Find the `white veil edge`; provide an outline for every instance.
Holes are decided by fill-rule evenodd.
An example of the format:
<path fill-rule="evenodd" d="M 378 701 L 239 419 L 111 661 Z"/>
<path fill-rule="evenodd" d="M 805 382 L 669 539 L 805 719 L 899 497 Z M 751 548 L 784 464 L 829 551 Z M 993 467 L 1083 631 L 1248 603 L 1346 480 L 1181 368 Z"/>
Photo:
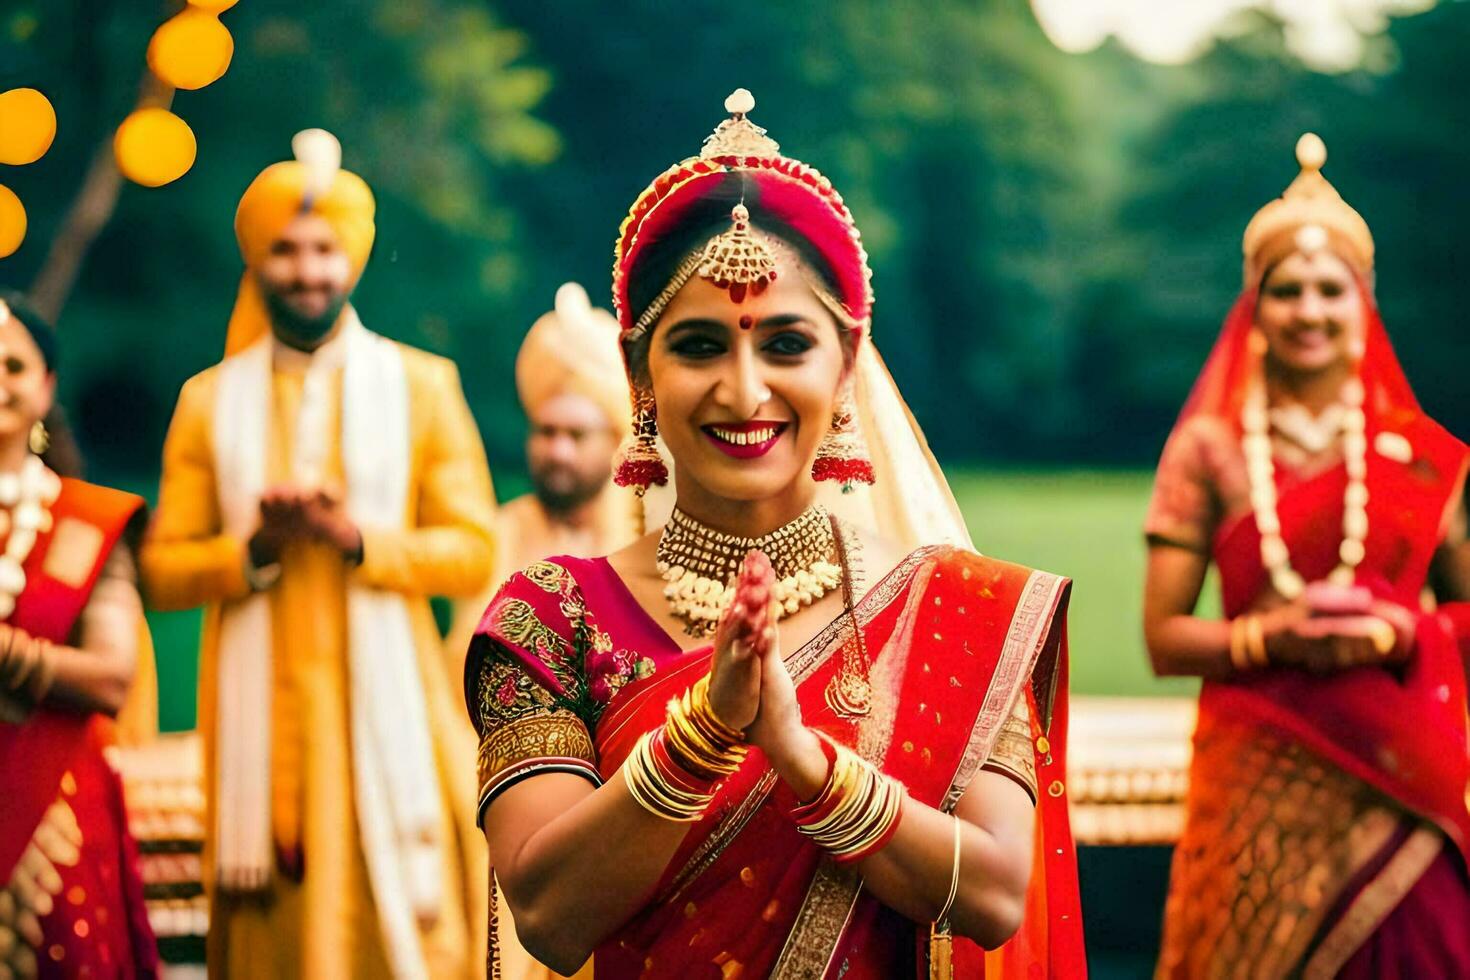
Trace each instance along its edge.
<path fill-rule="evenodd" d="M 859 527 L 870 529 L 907 551 L 928 545 L 948 544 L 973 550 L 972 540 L 946 478 L 930 450 L 922 430 L 908 408 L 876 347 L 869 341 L 860 345 L 855 364 L 854 393 L 859 428 L 874 470 L 875 482 L 872 486 L 857 484 L 847 494 L 831 481 L 818 484 L 818 500 L 839 517 Z M 643 527 L 650 530 L 666 523 L 675 502 L 673 466 L 662 440 L 657 445 L 671 475 L 667 487 L 650 487 L 642 498 Z"/>

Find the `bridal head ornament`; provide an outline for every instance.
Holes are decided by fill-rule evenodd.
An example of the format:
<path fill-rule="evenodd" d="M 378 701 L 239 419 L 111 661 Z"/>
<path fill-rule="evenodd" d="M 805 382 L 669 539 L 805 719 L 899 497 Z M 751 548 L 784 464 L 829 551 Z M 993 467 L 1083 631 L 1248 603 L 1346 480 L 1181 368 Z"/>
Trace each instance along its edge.
<path fill-rule="evenodd" d="M 1363 280 L 1370 280 L 1374 261 L 1373 238 L 1363 217 L 1346 202 L 1320 171 L 1328 158 L 1325 144 L 1316 134 L 1306 133 L 1298 141 L 1295 152 L 1301 172 L 1279 197 L 1262 207 L 1248 224 L 1243 237 L 1244 284 L 1247 289 L 1259 288 L 1266 274 L 1278 263 L 1296 251 L 1311 255 L 1326 249 L 1337 255 Z"/>
<path fill-rule="evenodd" d="M 639 491 L 668 482 L 668 469 L 658 450 L 655 405 L 645 379 L 639 378 L 634 356 L 679 291 L 695 276 L 725 291 L 735 306 L 763 293 L 785 269 L 795 269 L 838 324 L 855 352 L 868 332 L 873 300 L 869 262 L 853 219 L 833 185 L 814 168 L 781 154 L 779 145 L 748 117 L 756 102 L 746 89 L 738 89 L 724 103 L 729 115 L 704 142 L 700 153 L 671 166 L 638 196 L 623 223 L 615 249 L 613 296 L 633 399 L 633 435 L 615 474 L 616 482 Z M 818 449 L 812 476 L 845 485 L 874 482 L 873 466 L 866 457 L 848 385 L 834 409 L 831 426 Z M 741 193 L 715 233 L 700 241 L 696 234 L 706 226 L 710 203 L 734 179 Z M 671 273 L 649 272 L 672 247 L 684 251 Z"/>

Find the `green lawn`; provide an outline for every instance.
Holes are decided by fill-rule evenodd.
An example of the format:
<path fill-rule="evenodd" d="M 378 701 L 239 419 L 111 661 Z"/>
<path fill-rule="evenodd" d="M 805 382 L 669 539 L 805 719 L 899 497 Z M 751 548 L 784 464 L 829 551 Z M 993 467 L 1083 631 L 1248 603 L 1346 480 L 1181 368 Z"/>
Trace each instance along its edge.
<path fill-rule="evenodd" d="M 1073 693 L 1131 695 L 1192 694 L 1197 683 L 1179 679 L 1160 681 L 1152 677 L 1142 645 L 1139 621 L 1144 554 L 1140 528 L 1150 486 L 1149 473 L 1125 471 L 984 471 L 970 469 L 953 474 L 953 486 L 980 552 L 1070 576 L 1075 581 L 1070 618 Z M 161 726 L 169 730 L 192 727 L 195 718 L 196 650 L 200 618 L 198 612 L 150 614 L 159 661 Z M 1205 610 L 1215 609 L 1215 589 L 1207 585 Z"/>
<path fill-rule="evenodd" d="M 1069 615 L 1073 693 L 1108 695 L 1188 695 L 1197 691 L 1197 682 L 1178 678 L 1160 680 L 1153 677 L 1143 648 L 1140 623 L 1145 553 L 1141 529 L 1151 484 L 1151 473 L 1127 471 L 1074 471 L 1027 472 L 966 470 L 951 475 L 952 486 L 979 552 L 1066 575 L 1075 580 Z M 1207 584 L 1201 614 L 1213 615 L 1218 603 L 1213 580 Z"/>

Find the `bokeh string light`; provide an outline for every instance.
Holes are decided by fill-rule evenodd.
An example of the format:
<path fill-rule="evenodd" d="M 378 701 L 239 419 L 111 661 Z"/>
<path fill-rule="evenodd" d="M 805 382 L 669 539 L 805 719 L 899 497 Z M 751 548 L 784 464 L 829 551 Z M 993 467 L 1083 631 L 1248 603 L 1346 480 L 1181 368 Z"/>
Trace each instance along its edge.
<path fill-rule="evenodd" d="M 197 146 L 193 131 L 180 117 L 165 109 L 154 107 L 137 110 L 127 117 L 117 131 L 114 142 L 114 152 L 120 168 L 127 178 L 145 187 L 159 187 L 176 180 L 187 172 L 195 161 Z"/>
<path fill-rule="evenodd" d="M 48 151 L 56 135 L 57 121 L 53 107 L 44 94 L 32 88 L 16 88 L 0 94 L 0 164 L 19 166 L 37 162 Z"/>
<path fill-rule="evenodd" d="M 27 226 L 26 212 L 18 196 L 6 186 L 0 183 L 0 258 L 8 257 L 19 248 L 24 239 Z"/>
<path fill-rule="evenodd" d="M 229 65 L 234 49 L 233 38 L 215 14 L 205 12 L 195 7 L 189 7 L 159 27 L 152 38 L 147 53 L 148 67 L 158 78 L 177 89 L 196 90 L 209 85 L 223 76 Z"/>
<path fill-rule="evenodd" d="M 15 166 L 29 165 L 39 160 L 48 152 L 56 135 L 57 121 L 54 109 L 45 95 L 33 88 L 15 88 L 0 94 L 0 164 Z M 27 228 L 27 216 L 21 199 L 9 188 L 0 183 L 0 258 L 8 257 L 18 250 L 24 240 Z"/>
<path fill-rule="evenodd" d="M 212 84 L 227 72 L 234 50 L 234 40 L 218 15 L 234 6 L 237 0 L 190 0 L 185 9 L 161 25 L 151 39 L 147 53 L 147 65 L 156 78 L 173 89 L 196 90 Z M 147 106 L 133 111 L 118 128 L 114 141 L 114 155 L 120 172 L 131 181 L 147 187 L 159 187 L 178 179 L 190 170 L 197 156 L 197 140 L 184 119 L 163 106 Z"/>

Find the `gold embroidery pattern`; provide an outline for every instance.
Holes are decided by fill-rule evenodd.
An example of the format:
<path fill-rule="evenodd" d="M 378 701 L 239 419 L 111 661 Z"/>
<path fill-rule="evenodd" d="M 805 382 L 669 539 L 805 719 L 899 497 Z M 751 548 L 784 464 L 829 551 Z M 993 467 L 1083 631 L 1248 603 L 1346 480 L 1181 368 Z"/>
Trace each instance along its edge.
<path fill-rule="evenodd" d="M 551 664 L 555 661 L 565 661 L 567 646 L 565 639 L 553 629 L 542 623 L 529 603 L 518 599 L 508 599 L 501 602 L 496 611 L 495 629 L 498 635 L 506 641 L 531 652 Z"/>
<path fill-rule="evenodd" d="M 1303 971 L 1304 980 L 1331 980 L 1418 882 L 1443 849 L 1444 839 L 1435 828 L 1425 825 L 1417 827 L 1377 876 L 1362 890 L 1344 915 L 1318 945 Z"/>
<path fill-rule="evenodd" d="M 477 703 L 481 735 L 487 735 L 504 726 L 528 715 L 552 711 L 563 707 L 551 692 L 539 684 L 518 665 L 498 657 L 486 657 L 480 665 Z"/>
<path fill-rule="evenodd" d="M 595 769 L 596 755 L 589 732 L 580 719 L 570 712 L 559 710 L 520 718 L 487 732 L 480 742 L 478 757 L 478 773 L 481 799 L 490 782 L 511 767 L 532 759 L 549 758 L 580 759 Z"/>
<path fill-rule="evenodd" d="M 1017 699 L 1015 706 L 1002 725 L 994 747 L 982 768 L 1002 771 L 1014 778 L 1026 789 L 1034 801 L 1038 790 L 1034 748 L 1031 740 L 1030 711 L 1024 695 Z"/>
<path fill-rule="evenodd" d="M 1003 722 L 1019 697 L 1051 629 L 1053 616 L 1067 583 L 1066 579 L 1052 574 L 1033 570 L 1024 586 L 1013 613 L 1002 651 L 958 769 L 949 789 L 938 809 L 951 813 L 978 769 L 991 754 Z"/>
<path fill-rule="evenodd" d="M 1401 816 L 1369 787 L 1319 760 L 1295 743 L 1264 729 L 1228 735 L 1207 727 L 1196 740 L 1194 772 L 1202 782 L 1191 787 L 1188 822 L 1174 854 L 1158 977 L 1286 976 L 1295 972 L 1327 913 L 1353 875 L 1392 838 Z"/>
<path fill-rule="evenodd" d="M 548 560 L 539 560 L 526 567 L 521 573 L 525 579 L 550 594 L 564 594 L 570 592 L 575 583 L 571 575 L 563 566 Z"/>
<path fill-rule="evenodd" d="M 791 933 L 770 975 L 773 980 L 819 980 L 826 974 L 828 965 L 834 955 L 862 886 L 862 881 L 854 869 L 840 867 L 825 857 L 818 867 Z"/>

